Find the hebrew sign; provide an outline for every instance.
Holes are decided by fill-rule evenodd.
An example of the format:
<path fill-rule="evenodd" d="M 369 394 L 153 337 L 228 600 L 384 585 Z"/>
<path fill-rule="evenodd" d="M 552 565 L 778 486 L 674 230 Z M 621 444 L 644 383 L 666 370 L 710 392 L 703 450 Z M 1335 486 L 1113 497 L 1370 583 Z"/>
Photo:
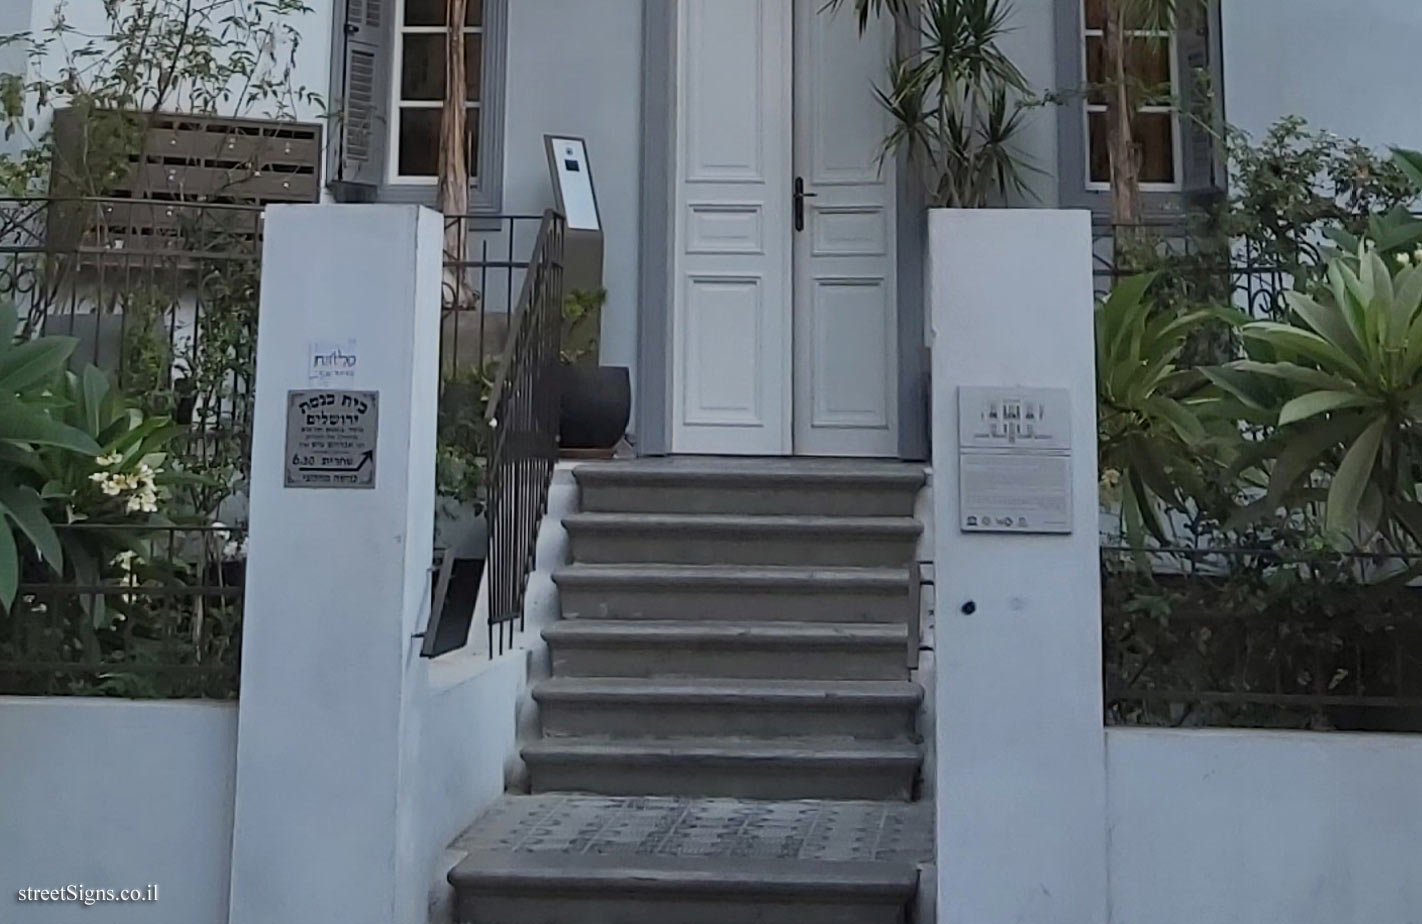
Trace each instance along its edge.
<path fill-rule="evenodd" d="M 378 391 L 322 390 L 289 390 L 286 441 L 285 488 L 373 489 L 375 485 L 378 432 Z"/>

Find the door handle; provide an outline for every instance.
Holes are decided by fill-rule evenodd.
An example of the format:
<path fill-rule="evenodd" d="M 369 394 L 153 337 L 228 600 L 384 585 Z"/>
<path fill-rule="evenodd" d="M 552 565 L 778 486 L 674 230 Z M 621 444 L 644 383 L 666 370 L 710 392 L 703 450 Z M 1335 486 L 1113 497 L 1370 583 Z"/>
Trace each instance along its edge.
<path fill-rule="evenodd" d="M 816 197 L 818 193 L 806 192 L 803 177 L 796 177 L 794 184 L 794 222 L 796 231 L 803 231 L 805 224 L 805 199 Z"/>

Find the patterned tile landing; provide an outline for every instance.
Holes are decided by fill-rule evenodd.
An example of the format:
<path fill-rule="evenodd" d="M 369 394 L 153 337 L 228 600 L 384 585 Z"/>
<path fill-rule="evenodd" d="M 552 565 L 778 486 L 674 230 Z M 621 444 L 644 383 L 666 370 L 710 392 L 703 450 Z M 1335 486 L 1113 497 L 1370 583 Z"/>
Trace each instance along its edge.
<path fill-rule="evenodd" d="M 773 859 L 839 862 L 894 861 L 915 864 L 931 862 L 933 854 L 933 803 L 801 801 L 777 802 L 669 797 L 608 797 L 560 794 L 504 797 L 455 842 L 455 850 L 518 853 L 547 853 L 615 857 Z"/>

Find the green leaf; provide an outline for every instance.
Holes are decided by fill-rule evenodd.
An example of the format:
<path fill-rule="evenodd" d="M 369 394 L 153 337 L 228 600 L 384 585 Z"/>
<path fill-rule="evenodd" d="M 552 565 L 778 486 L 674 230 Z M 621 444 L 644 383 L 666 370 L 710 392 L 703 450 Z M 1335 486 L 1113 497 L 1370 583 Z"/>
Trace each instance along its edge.
<path fill-rule="evenodd" d="M 15 336 L 18 330 L 19 324 L 18 316 L 13 302 L 5 299 L 0 299 L 0 357 L 4 357 L 13 346 Z"/>
<path fill-rule="evenodd" d="M 0 603 L 7 611 L 12 605 L 18 590 L 19 576 L 19 567 L 18 552 L 13 535 L 8 525 L 0 521 Z"/>
<path fill-rule="evenodd" d="M 1272 508 L 1280 505 L 1303 478 L 1316 470 L 1323 455 L 1342 444 L 1352 441 L 1366 426 L 1368 418 L 1356 415 L 1342 415 L 1295 432 L 1277 434 L 1270 442 L 1282 445 L 1271 470 L 1268 488 L 1268 498 Z"/>
<path fill-rule="evenodd" d="M 1108 352 L 1113 355 L 1119 353 L 1124 337 L 1139 330 L 1132 322 L 1136 315 L 1142 313 L 1142 300 L 1146 291 L 1156 278 L 1156 273 L 1131 276 L 1118 282 L 1103 304 L 1103 318 L 1105 322 Z"/>
<path fill-rule="evenodd" d="M 1372 473 L 1387 424 L 1386 418 L 1379 418 L 1367 427 L 1349 449 L 1333 478 L 1326 501 L 1325 526 L 1329 531 L 1350 532 L 1357 521 L 1359 504 Z"/>
<path fill-rule="evenodd" d="M 109 382 L 104 373 L 93 365 L 87 365 L 82 372 L 81 379 L 82 408 L 88 432 L 92 434 L 98 434 L 101 428 L 100 415 L 101 406 L 110 389 Z"/>
<path fill-rule="evenodd" d="M 19 527 L 38 551 L 42 559 L 58 574 L 62 573 L 63 567 L 62 545 L 57 534 L 45 513 L 40 495 L 28 486 L 2 485 L 0 489 L 0 510 Z"/>
<path fill-rule="evenodd" d="M 1277 322 L 1256 322 L 1243 328 L 1241 332 L 1243 337 L 1262 341 L 1284 351 L 1301 355 L 1317 363 L 1327 371 L 1343 374 L 1359 382 L 1368 380 L 1369 376 L 1364 373 L 1363 368 L 1339 348 L 1315 333 Z"/>
<path fill-rule="evenodd" d="M 1195 444 L 1202 440 L 1205 435 L 1203 424 L 1183 406 L 1171 398 L 1157 396 L 1144 401 L 1144 409 L 1166 421 L 1182 440 L 1189 444 Z"/>
<path fill-rule="evenodd" d="M 91 437 L 81 431 L 55 421 L 46 414 L 34 410 L 15 400 L 0 397 L 0 440 L 53 446 L 92 456 L 100 454 L 100 447 Z"/>
<path fill-rule="evenodd" d="M 1259 410 L 1265 410 L 1273 405 L 1274 395 L 1258 378 L 1239 369 L 1226 366 L 1206 367 L 1200 370 L 1207 379 L 1221 389 L 1250 407 Z"/>
<path fill-rule="evenodd" d="M 63 368 L 64 364 L 77 345 L 77 339 L 66 337 L 42 337 L 13 347 L 0 359 L 0 395 L 11 395 L 21 392 L 57 375 Z"/>
<path fill-rule="evenodd" d="M 1333 391 L 1315 391 L 1301 396 L 1286 403 L 1280 412 L 1278 424 L 1284 426 L 1301 421 L 1322 413 L 1345 408 L 1365 407 L 1374 404 L 1376 399 L 1355 392 Z"/>
<path fill-rule="evenodd" d="M 1266 363 L 1253 360 L 1242 360 L 1229 364 L 1226 368 L 1241 372 L 1273 378 L 1307 386 L 1314 389 L 1329 390 L 1348 390 L 1354 387 L 1352 382 L 1344 378 L 1314 369 L 1287 362 Z"/>
<path fill-rule="evenodd" d="M 1410 180 L 1419 192 L 1422 192 L 1422 152 L 1399 148 L 1393 148 L 1394 162 Z"/>
<path fill-rule="evenodd" d="M 1344 319 L 1338 311 L 1320 304 L 1302 293 L 1290 291 L 1284 294 L 1285 299 L 1290 308 L 1318 334 L 1346 353 L 1360 365 L 1365 362 L 1362 348 Z"/>

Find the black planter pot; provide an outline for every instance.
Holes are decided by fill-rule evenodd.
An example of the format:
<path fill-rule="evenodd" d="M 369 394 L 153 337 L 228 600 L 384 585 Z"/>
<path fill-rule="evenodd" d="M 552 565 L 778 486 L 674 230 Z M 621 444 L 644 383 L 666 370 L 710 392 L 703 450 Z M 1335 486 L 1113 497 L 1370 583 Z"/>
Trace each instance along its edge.
<path fill-rule="evenodd" d="M 630 419 L 631 401 L 630 373 L 626 367 L 601 366 L 560 365 L 560 415 L 559 440 L 561 448 L 577 450 L 605 450 L 615 447 L 626 431 Z"/>

